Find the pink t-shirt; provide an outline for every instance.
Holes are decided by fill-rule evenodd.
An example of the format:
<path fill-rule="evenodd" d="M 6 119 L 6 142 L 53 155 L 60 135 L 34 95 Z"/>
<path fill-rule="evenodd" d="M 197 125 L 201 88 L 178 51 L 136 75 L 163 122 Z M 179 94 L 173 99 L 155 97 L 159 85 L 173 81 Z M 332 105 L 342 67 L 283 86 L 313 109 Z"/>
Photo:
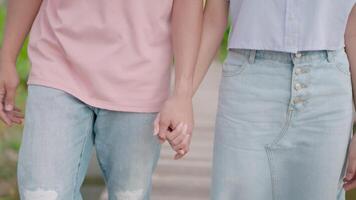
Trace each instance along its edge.
<path fill-rule="evenodd" d="M 84 102 L 95 107 L 117 111 L 140 112 L 157 112 L 169 95 L 170 71 L 172 56 L 170 18 L 174 0 L 44 0 L 30 33 L 29 54 L 32 66 L 28 83 L 42 85 L 63 90 L 73 95 Z"/>

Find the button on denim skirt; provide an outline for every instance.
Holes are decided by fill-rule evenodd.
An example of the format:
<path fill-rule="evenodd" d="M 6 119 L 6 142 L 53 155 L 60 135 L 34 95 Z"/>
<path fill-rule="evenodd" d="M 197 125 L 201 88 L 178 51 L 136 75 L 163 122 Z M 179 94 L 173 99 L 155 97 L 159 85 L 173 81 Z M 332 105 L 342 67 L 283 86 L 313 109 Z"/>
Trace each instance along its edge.
<path fill-rule="evenodd" d="M 243 50 L 230 50 L 228 57 L 223 66 L 223 76 L 220 89 L 214 149 L 213 182 L 211 196 L 213 200 L 345 200 L 345 195 L 342 184 L 348 147 L 351 137 L 352 124 L 353 120 L 352 91 L 348 59 L 344 50 L 330 51 L 319 51 L 301 52 L 296 54 L 267 51 Z"/>

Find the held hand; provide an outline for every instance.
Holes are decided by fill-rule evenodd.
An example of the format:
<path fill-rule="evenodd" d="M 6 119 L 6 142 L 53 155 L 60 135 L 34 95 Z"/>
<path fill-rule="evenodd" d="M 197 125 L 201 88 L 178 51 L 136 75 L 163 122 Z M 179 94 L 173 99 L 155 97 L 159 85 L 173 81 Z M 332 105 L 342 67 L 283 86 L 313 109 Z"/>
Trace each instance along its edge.
<path fill-rule="evenodd" d="M 14 123 L 18 124 L 22 123 L 23 116 L 22 115 L 20 110 L 19 109 L 15 107 L 15 100 L 16 90 L 19 82 L 18 73 L 17 75 L 15 64 L 11 63 L 1 62 L 0 65 L 0 119 L 5 123 L 10 126 Z"/>
<path fill-rule="evenodd" d="M 186 155 L 189 151 L 191 140 L 191 134 L 188 134 L 188 126 L 187 124 L 179 123 L 179 124 L 176 129 L 171 132 L 167 135 L 167 139 L 172 148 L 175 152 L 177 152 L 174 158 L 176 160 L 180 159 Z"/>
<path fill-rule="evenodd" d="M 344 189 L 347 191 L 351 190 L 356 188 L 356 137 L 354 137 L 351 142 L 349 150 L 348 161 L 347 170 L 346 175 L 344 179 Z"/>
<path fill-rule="evenodd" d="M 164 143 L 168 139 L 168 135 L 177 128 L 179 123 L 186 124 L 186 134 L 192 135 L 193 123 L 194 125 L 193 118 L 193 113 L 192 102 L 191 98 L 182 97 L 178 96 L 173 96 L 166 101 L 160 113 L 157 117 L 154 124 L 154 134 L 157 135 L 161 143 Z M 190 138 L 189 141 L 190 143 Z"/>

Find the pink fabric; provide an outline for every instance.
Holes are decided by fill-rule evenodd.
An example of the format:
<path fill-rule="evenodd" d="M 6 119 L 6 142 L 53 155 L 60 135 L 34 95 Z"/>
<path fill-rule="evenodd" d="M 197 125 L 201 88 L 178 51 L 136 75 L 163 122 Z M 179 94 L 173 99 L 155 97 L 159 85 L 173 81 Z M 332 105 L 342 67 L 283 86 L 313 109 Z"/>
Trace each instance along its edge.
<path fill-rule="evenodd" d="M 158 112 L 169 94 L 170 68 L 172 61 L 172 55 L 170 27 L 170 19 L 173 0 L 44 0 L 30 34 L 29 54 L 32 66 L 28 84 L 38 84 L 63 90 L 71 94 L 88 104 L 100 108 L 118 111 L 139 112 Z"/>

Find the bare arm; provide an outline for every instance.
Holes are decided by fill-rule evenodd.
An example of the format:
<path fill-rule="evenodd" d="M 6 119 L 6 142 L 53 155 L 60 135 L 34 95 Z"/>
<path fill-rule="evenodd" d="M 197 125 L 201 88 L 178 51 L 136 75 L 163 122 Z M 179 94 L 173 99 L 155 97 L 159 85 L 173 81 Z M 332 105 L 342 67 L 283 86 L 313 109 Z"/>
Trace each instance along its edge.
<path fill-rule="evenodd" d="M 193 78 L 200 42 L 202 25 L 203 9 L 203 0 L 174 0 L 172 14 L 172 40 L 175 63 L 175 84 L 173 94 L 165 103 L 155 123 L 155 132 L 163 143 L 167 138 L 171 145 L 174 143 L 178 146 L 174 149 L 177 153 L 175 158 L 178 159 L 185 155 L 189 151 L 189 147 L 193 125 L 193 110 L 192 106 L 193 86 Z M 177 128 L 178 124 L 182 124 L 177 132 L 181 133 L 181 136 L 167 137 L 172 135 L 172 130 Z"/>
<path fill-rule="evenodd" d="M 198 54 L 200 43 L 202 25 L 203 5 L 203 0 L 175 0 L 174 3 L 172 17 L 172 36 L 173 48 L 175 60 L 176 72 L 174 95 L 181 95 L 189 97 L 193 96 L 192 95 L 192 89 L 193 75 L 195 70 L 195 66 Z"/>
<path fill-rule="evenodd" d="M 28 33 L 37 14 L 42 1 L 43 0 L 12 0 L 8 1 L 6 26 L 4 35 L 3 44 L 0 53 L 0 117 L 7 125 L 11 125 L 14 121 L 16 123 L 20 122 L 18 118 L 14 117 L 13 112 L 15 108 L 15 99 L 16 89 L 19 81 L 18 76 L 16 70 L 16 62 L 18 54 Z"/>
<path fill-rule="evenodd" d="M 195 94 L 200 85 L 208 70 L 210 65 L 214 58 L 219 48 L 227 26 L 228 20 L 228 4 L 227 0 L 208 0 L 206 6 L 204 13 L 204 17 L 203 26 L 202 36 L 198 58 L 196 66 L 193 84 L 193 90 Z"/>
<path fill-rule="evenodd" d="M 346 49 L 349 60 L 351 69 L 352 76 L 353 92 L 355 96 L 356 94 L 356 6 L 354 6 L 354 7 L 349 18 L 346 33 L 345 35 Z M 354 100 L 356 99 L 355 97 Z"/>
<path fill-rule="evenodd" d="M 43 0 L 9 0 L 7 8 L 7 15 L 5 31 L 2 48 L 1 49 L 1 59 L 8 61 L 15 62 L 18 54 L 27 35 L 37 14 L 42 1 Z"/>
<path fill-rule="evenodd" d="M 351 75 L 352 79 L 353 90 L 354 100 L 354 105 L 356 105 L 356 6 L 354 6 L 354 7 L 349 18 L 345 36 L 346 49 L 350 64 Z M 351 142 L 349 151 L 348 162 L 347 173 L 345 179 L 344 178 L 345 183 L 344 187 L 346 190 L 350 190 L 356 188 L 356 137 L 354 137 Z"/>

